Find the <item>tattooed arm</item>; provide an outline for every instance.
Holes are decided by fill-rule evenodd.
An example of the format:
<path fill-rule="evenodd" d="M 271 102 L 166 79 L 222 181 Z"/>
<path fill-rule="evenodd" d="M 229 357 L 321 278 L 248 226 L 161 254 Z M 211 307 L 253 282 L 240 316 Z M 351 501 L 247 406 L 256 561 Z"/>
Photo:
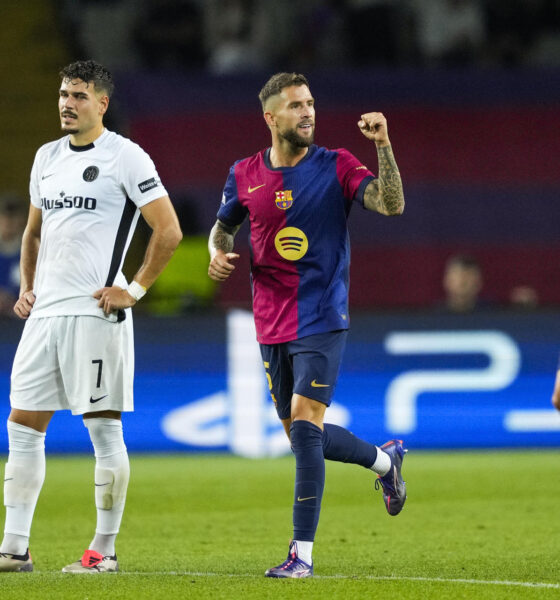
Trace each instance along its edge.
<path fill-rule="evenodd" d="M 210 233 L 208 245 L 211 259 L 209 265 L 208 274 L 210 278 L 216 281 L 225 281 L 231 274 L 235 268 L 233 261 L 240 257 L 238 254 L 232 252 L 234 244 L 234 237 L 240 226 L 230 227 L 219 220 L 217 220 Z"/>
<path fill-rule="evenodd" d="M 375 141 L 377 149 L 379 169 L 378 179 L 374 180 L 368 184 L 364 192 L 364 206 L 369 210 L 376 211 L 385 215 L 401 215 L 404 210 L 404 197 L 402 183 L 400 175 L 389 140 L 386 120 L 382 113 L 372 112 L 363 115 L 358 123 L 359 128 L 368 139 Z"/>

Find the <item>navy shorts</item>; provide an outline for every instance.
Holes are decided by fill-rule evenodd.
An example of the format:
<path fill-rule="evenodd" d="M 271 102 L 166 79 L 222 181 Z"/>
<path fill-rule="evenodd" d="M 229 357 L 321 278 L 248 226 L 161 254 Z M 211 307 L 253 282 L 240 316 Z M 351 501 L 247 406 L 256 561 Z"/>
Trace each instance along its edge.
<path fill-rule="evenodd" d="M 291 400 L 294 393 L 313 399 L 329 406 L 333 395 L 347 338 L 347 329 L 312 335 L 280 344 L 260 344 L 261 355 L 263 359 L 271 395 L 280 419 L 288 419 L 291 413 Z"/>

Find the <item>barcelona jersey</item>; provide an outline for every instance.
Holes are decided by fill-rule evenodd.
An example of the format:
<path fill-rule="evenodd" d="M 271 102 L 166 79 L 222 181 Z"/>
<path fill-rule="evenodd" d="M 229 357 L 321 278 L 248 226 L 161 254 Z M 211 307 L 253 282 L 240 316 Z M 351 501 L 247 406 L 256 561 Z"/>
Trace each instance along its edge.
<path fill-rule="evenodd" d="M 350 252 L 347 220 L 353 200 L 362 203 L 365 187 L 375 176 L 346 149 L 331 150 L 312 145 L 303 159 L 294 167 L 272 168 L 268 149 L 235 163 L 230 170 L 217 218 L 228 226 L 239 226 L 248 215 L 250 222 L 251 274 L 253 293 L 253 309 L 258 341 L 264 344 L 282 343 L 315 334 L 344 329 L 349 327 L 348 304 Z"/>

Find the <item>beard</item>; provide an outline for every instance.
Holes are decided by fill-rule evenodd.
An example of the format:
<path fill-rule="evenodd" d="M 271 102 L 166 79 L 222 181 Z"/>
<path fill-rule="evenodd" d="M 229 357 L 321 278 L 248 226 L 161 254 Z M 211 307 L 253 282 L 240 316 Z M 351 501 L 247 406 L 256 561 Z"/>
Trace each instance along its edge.
<path fill-rule="evenodd" d="M 73 126 L 63 125 L 65 124 L 61 125 L 61 129 L 64 133 L 69 134 L 75 134 L 79 133 L 79 128 L 75 126 Z"/>
<path fill-rule="evenodd" d="M 314 126 L 312 130 L 311 136 L 305 138 L 299 135 L 296 129 L 289 129 L 281 133 L 280 135 L 293 146 L 297 148 L 303 148 L 308 147 L 313 144 L 314 138 Z"/>
<path fill-rule="evenodd" d="M 65 123 L 63 114 L 62 116 L 61 114 L 61 130 L 65 133 L 70 134 L 74 134 L 79 133 L 79 128 L 77 122 Z"/>

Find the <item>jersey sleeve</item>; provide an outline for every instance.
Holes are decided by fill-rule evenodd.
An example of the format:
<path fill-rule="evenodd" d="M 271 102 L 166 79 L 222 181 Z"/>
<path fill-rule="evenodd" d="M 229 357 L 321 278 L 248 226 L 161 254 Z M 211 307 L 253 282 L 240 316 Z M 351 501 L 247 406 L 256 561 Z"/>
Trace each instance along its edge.
<path fill-rule="evenodd" d="M 127 195 L 136 205 L 139 209 L 150 202 L 168 194 L 160 179 L 155 166 L 152 160 L 146 152 L 136 144 L 130 142 L 124 149 L 121 156 L 121 181 Z"/>
<path fill-rule="evenodd" d="M 344 196 L 350 201 L 354 200 L 363 205 L 363 197 L 365 188 L 375 177 L 372 172 L 353 155 L 348 151 L 344 149 L 337 149 L 337 177 L 342 187 Z"/>
<path fill-rule="evenodd" d="M 217 214 L 217 218 L 226 225 L 232 227 L 242 224 L 248 213 L 247 207 L 242 204 L 239 199 L 235 174 L 235 165 L 233 165 L 230 170 L 223 192 L 221 204 Z"/>
<path fill-rule="evenodd" d="M 41 208 L 41 204 L 40 189 L 39 184 L 40 178 L 39 173 L 40 169 L 39 165 L 40 161 L 40 150 L 38 150 L 35 156 L 30 176 L 29 192 L 30 196 L 30 200 L 32 205 L 37 208 Z"/>

